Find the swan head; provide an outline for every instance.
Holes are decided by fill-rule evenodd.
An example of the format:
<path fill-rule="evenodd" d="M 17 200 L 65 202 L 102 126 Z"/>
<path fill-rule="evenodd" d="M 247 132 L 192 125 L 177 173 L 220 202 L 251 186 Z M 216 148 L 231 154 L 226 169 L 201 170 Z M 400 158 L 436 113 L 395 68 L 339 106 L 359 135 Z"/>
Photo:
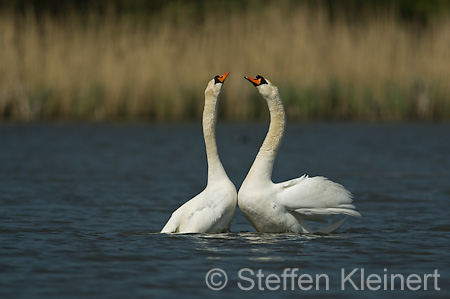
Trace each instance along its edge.
<path fill-rule="evenodd" d="M 224 73 L 226 74 L 216 76 L 209 82 L 205 91 L 205 94 L 210 93 L 211 93 L 216 97 L 218 96 L 225 81 L 225 80 L 229 74 L 229 72 Z"/>
<path fill-rule="evenodd" d="M 251 82 L 258 90 L 260 94 L 264 97 L 267 97 L 278 91 L 277 87 L 270 82 L 270 81 L 259 75 L 257 75 L 256 78 L 248 77 L 250 76 L 245 76 L 244 78 Z"/>

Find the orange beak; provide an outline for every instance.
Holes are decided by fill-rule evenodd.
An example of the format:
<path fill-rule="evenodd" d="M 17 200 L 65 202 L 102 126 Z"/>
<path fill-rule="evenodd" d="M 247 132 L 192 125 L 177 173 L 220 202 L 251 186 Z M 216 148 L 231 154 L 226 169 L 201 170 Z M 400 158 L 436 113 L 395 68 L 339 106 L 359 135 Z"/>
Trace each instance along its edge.
<path fill-rule="evenodd" d="M 226 72 L 226 73 L 222 75 L 217 77 L 217 80 L 221 82 L 222 83 L 223 83 L 229 74 L 231 72 Z"/>
<path fill-rule="evenodd" d="M 251 82 L 254 86 L 259 86 L 261 83 L 261 79 L 252 78 L 252 77 L 245 76 L 244 78 Z"/>

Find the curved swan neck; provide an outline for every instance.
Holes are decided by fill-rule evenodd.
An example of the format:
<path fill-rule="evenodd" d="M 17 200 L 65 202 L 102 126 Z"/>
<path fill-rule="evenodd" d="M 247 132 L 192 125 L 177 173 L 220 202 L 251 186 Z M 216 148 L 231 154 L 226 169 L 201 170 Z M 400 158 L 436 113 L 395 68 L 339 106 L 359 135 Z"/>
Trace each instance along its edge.
<path fill-rule="evenodd" d="M 205 93 L 205 104 L 203 114 L 203 119 L 202 123 L 203 127 L 203 132 L 206 150 L 208 167 L 208 182 L 217 178 L 223 177 L 226 173 L 223 167 L 219 157 L 217 148 L 215 135 L 217 114 L 217 97 L 214 93 L 207 90 Z"/>
<path fill-rule="evenodd" d="M 275 86 L 270 94 L 262 94 L 267 103 L 270 114 L 270 123 L 268 132 L 251 168 L 248 176 L 258 177 L 258 180 L 262 180 L 271 181 L 273 166 L 278 150 L 281 144 L 285 128 L 285 114 L 283 104 L 277 88 Z"/>

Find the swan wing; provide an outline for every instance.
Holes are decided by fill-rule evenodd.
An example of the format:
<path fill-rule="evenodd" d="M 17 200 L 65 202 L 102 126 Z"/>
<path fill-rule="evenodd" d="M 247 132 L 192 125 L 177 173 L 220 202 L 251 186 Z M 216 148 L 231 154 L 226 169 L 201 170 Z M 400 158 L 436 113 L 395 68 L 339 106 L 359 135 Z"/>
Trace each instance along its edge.
<path fill-rule="evenodd" d="M 202 200 L 205 194 L 202 192 L 181 206 L 175 211 L 172 214 L 166 225 L 162 228 L 161 233 L 203 233 L 208 231 L 214 224 L 213 220 L 216 218 L 215 212 L 213 208 L 211 208 L 211 204 L 202 205 Z"/>
<path fill-rule="evenodd" d="M 161 233 L 212 233 L 221 232 L 229 229 L 236 204 L 236 192 L 228 194 L 224 191 L 224 193 L 217 192 L 217 193 L 208 192 L 206 188 L 204 191 L 181 206 L 177 210 L 173 212 L 171 217 L 167 223 L 161 231 Z"/>
<path fill-rule="evenodd" d="M 224 231 L 223 225 L 221 224 L 225 219 L 226 211 L 220 206 L 211 201 L 207 205 L 199 206 L 188 215 L 187 216 L 186 222 L 183 228 L 183 232 L 188 233 L 215 233 Z M 224 226 L 229 226 L 225 229 L 229 229 L 230 223 Z"/>
<path fill-rule="evenodd" d="M 330 215 L 337 214 L 344 214 L 357 217 L 362 216 L 355 209 L 355 207 L 352 203 L 353 199 L 352 194 L 340 184 L 333 182 L 324 177 L 310 177 L 304 174 L 302 177 L 278 184 L 279 192 L 277 192 L 277 201 L 283 205 L 289 210 L 309 217 Z"/>
<path fill-rule="evenodd" d="M 221 215 L 215 215 L 215 210 L 213 209 L 204 208 L 199 210 L 190 211 L 187 213 L 179 212 L 179 209 L 173 213 L 171 217 L 167 223 L 160 232 L 162 233 L 205 233 L 209 232 L 210 228 L 214 226 L 219 219 Z"/>

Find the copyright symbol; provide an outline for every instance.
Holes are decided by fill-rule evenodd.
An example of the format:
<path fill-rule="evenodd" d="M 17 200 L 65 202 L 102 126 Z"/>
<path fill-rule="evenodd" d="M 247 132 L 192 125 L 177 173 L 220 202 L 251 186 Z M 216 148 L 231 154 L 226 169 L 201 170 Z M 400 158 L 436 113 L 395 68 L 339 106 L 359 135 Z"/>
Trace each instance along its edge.
<path fill-rule="evenodd" d="M 228 279 L 227 275 L 225 271 L 219 268 L 213 268 L 206 274 L 205 279 L 206 284 L 211 290 L 218 291 L 222 289 L 227 285 Z"/>

